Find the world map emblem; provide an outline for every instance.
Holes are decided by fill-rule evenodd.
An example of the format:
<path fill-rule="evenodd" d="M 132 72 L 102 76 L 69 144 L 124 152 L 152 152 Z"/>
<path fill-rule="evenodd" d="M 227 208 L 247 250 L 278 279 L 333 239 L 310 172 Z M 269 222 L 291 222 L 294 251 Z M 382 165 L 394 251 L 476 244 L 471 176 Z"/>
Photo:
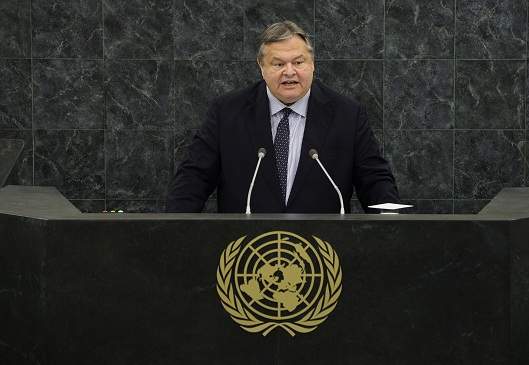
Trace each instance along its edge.
<path fill-rule="evenodd" d="M 293 337 L 298 333 L 307 333 L 313 331 L 324 322 L 335 308 L 342 290 L 342 272 L 337 254 L 329 243 L 315 236 L 312 242 L 296 233 L 284 231 L 270 231 L 249 240 L 244 236 L 229 243 L 222 253 L 217 271 L 217 291 L 223 307 L 235 322 L 243 329 L 252 333 L 261 333 L 264 337 L 276 328 L 283 329 Z"/>

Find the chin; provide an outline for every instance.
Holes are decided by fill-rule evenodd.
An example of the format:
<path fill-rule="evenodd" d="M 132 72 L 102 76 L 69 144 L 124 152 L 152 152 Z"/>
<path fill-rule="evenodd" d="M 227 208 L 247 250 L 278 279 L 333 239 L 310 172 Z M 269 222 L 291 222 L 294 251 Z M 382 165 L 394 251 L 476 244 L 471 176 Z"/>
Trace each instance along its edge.
<path fill-rule="evenodd" d="M 301 95 L 297 94 L 298 95 L 282 95 L 280 100 L 284 102 L 289 104 L 293 103 L 297 101 L 301 98 Z"/>

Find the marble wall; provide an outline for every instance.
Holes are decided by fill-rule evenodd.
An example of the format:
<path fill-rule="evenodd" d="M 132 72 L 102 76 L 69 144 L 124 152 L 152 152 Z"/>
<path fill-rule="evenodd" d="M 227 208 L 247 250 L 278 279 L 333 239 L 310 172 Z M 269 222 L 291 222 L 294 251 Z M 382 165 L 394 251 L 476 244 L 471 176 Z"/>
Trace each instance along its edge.
<path fill-rule="evenodd" d="M 396 175 L 402 198 L 415 204 L 418 212 L 461 213 L 476 212 L 503 187 L 527 186 L 527 120 L 528 0 L 368 0 L 214 0 L 195 1 L 183 0 L 0 0 L 0 138 L 22 138 L 27 144 L 8 184 L 53 185 L 85 212 L 119 208 L 129 211 L 161 211 L 168 181 L 199 124 L 212 97 L 250 83 L 260 77 L 255 61 L 256 37 L 266 24 L 283 19 L 292 19 L 314 36 L 317 76 L 328 85 L 367 104 L 372 124 Z"/>

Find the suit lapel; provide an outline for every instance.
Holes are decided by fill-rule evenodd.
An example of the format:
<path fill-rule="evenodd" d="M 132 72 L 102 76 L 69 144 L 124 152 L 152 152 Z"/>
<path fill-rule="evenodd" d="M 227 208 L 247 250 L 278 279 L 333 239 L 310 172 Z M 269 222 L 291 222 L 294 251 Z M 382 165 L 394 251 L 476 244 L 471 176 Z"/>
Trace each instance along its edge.
<path fill-rule="evenodd" d="M 246 121 L 248 126 L 250 136 L 254 146 L 255 155 L 257 156 L 257 150 L 263 146 L 266 150 L 266 156 L 262 159 L 259 175 L 263 176 L 270 189 L 279 201 L 282 201 L 279 181 L 277 169 L 275 161 L 275 155 L 272 138 L 270 118 L 269 101 L 266 92 L 266 87 L 263 81 L 257 89 L 257 94 L 254 100 L 253 107 L 249 108 L 249 115 Z"/>
<path fill-rule="evenodd" d="M 314 148 L 320 153 L 324 147 L 331 120 L 333 117 L 333 112 L 328 103 L 328 98 L 322 92 L 317 82 L 314 82 L 311 89 L 308 106 L 307 115 L 299 162 L 293 185 L 290 193 L 287 206 L 291 205 L 296 195 L 303 187 L 307 178 L 317 163 L 309 157 L 309 150 Z"/>

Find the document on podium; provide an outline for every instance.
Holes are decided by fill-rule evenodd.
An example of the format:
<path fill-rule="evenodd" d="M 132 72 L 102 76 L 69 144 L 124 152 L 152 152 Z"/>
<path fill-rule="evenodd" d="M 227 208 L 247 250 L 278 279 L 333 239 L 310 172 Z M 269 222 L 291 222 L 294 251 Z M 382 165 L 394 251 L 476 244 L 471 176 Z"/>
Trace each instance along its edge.
<path fill-rule="evenodd" d="M 383 204 L 379 204 L 368 206 L 370 208 L 379 209 L 381 210 L 380 214 L 399 214 L 398 212 L 400 209 L 413 207 L 413 205 L 409 205 L 392 203 L 381 203 Z"/>

